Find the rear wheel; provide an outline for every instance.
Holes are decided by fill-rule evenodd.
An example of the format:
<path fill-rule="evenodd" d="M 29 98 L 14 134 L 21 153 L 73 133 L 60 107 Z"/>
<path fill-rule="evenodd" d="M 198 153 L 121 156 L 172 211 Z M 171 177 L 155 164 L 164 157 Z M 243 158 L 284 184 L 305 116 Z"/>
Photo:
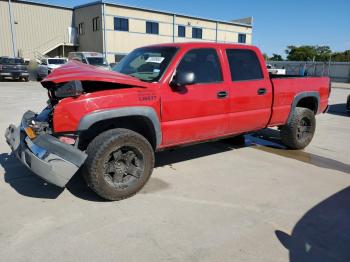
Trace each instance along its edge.
<path fill-rule="evenodd" d="M 306 147 L 311 141 L 314 135 L 316 126 L 316 122 L 314 113 L 311 109 L 297 107 L 294 111 L 292 117 L 290 121 L 287 125 L 281 127 L 281 131 L 280 131 L 282 142 L 288 147 L 292 149 L 302 149 Z"/>
<path fill-rule="evenodd" d="M 154 164 L 154 152 L 152 147 L 146 139 L 138 133 L 125 129 L 112 129 L 101 134 L 94 139 L 88 146 L 87 151 L 88 157 L 83 169 L 83 174 L 88 186 L 100 196 L 108 200 L 119 200 L 130 197 L 138 192 L 147 182 L 153 170 Z"/>

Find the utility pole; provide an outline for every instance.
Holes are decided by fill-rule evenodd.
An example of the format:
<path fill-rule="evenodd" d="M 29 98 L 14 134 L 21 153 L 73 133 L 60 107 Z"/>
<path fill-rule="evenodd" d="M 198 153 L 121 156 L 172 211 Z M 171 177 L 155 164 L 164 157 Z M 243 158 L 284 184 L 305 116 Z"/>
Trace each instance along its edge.
<path fill-rule="evenodd" d="M 10 24 L 10 28 L 12 40 L 12 42 L 13 56 L 16 57 L 17 55 L 17 54 L 16 37 L 14 27 L 14 22 L 12 10 L 12 5 L 11 0 L 9 0 L 8 4 L 9 6 L 9 12 Z"/>

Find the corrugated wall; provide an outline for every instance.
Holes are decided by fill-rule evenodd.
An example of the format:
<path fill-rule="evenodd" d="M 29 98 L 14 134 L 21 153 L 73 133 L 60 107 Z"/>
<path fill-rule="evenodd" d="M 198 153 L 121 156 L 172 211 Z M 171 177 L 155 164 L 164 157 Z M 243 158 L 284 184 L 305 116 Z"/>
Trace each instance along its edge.
<path fill-rule="evenodd" d="M 14 25 L 17 42 L 17 47 L 19 54 L 26 58 L 34 58 L 35 51 L 41 53 L 46 51 L 59 43 L 68 42 L 68 27 L 72 27 L 73 17 L 73 10 L 55 7 L 46 6 L 28 3 L 12 2 L 12 6 L 14 21 L 15 25 Z M 0 0 L 0 28 L 1 32 L 0 43 L 0 55 L 12 55 L 12 46 L 9 23 L 8 1 L 4 1 Z"/>

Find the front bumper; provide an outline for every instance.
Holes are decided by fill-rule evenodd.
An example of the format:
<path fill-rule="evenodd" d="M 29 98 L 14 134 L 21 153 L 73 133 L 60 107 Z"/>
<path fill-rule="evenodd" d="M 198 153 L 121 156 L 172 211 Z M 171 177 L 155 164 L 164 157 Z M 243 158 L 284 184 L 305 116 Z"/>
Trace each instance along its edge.
<path fill-rule="evenodd" d="M 0 76 L 7 77 L 28 77 L 29 75 L 29 73 L 27 72 L 0 72 Z"/>
<path fill-rule="evenodd" d="M 24 114 L 21 125 L 18 127 L 11 125 L 6 129 L 5 138 L 11 149 L 20 161 L 37 175 L 48 182 L 60 187 L 64 187 L 85 161 L 87 156 L 85 153 L 74 147 L 61 142 L 55 137 L 47 134 L 39 135 L 35 139 L 31 140 L 24 131 L 26 127 L 27 119 L 36 115 L 33 112 L 29 111 Z"/>

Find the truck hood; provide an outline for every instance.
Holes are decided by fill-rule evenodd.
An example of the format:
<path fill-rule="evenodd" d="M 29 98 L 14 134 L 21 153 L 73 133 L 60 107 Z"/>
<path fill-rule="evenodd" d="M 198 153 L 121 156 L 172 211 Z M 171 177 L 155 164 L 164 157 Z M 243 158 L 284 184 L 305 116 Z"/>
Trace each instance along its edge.
<path fill-rule="evenodd" d="M 72 81 L 76 80 L 83 81 L 88 81 L 113 83 L 146 88 L 150 86 L 151 83 L 145 82 L 133 77 L 113 71 L 109 71 L 102 69 L 76 61 L 71 61 L 64 65 L 63 65 L 56 69 L 48 76 L 42 81 L 43 86 L 51 86 L 50 83 L 58 84 Z"/>

